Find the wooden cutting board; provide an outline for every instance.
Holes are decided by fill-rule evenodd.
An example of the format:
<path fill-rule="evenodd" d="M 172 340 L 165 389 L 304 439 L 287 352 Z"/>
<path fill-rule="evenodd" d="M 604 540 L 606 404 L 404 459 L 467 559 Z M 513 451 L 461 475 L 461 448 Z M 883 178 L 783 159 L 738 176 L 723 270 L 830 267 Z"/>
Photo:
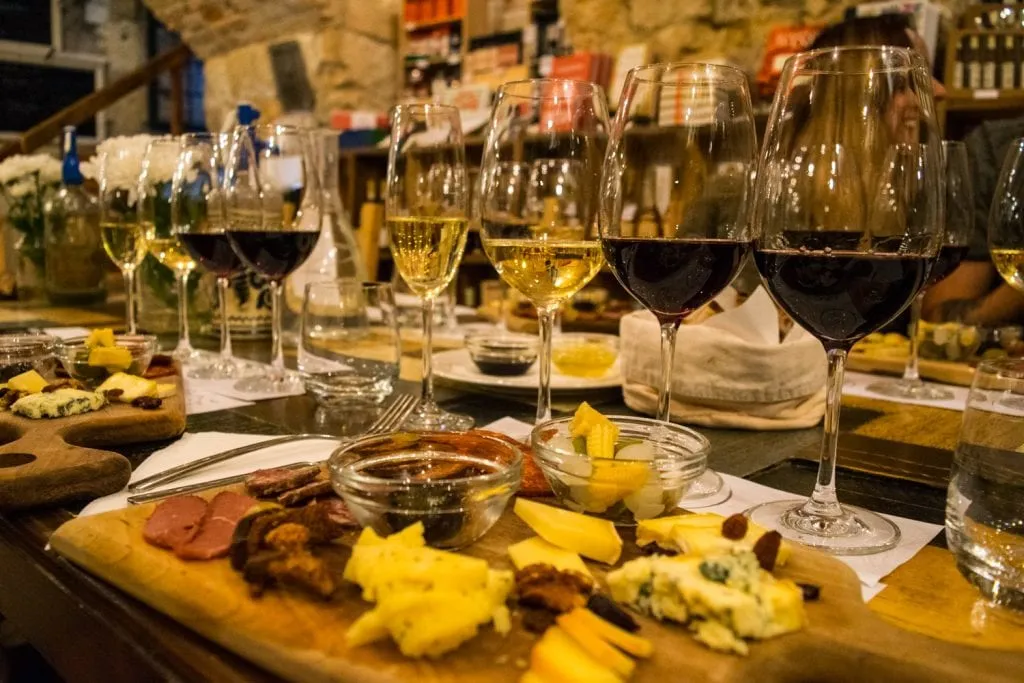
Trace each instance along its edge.
<path fill-rule="evenodd" d="M 966 363 L 921 359 L 919 363 L 919 372 L 922 378 L 962 386 L 970 386 L 974 376 L 974 368 Z M 899 376 L 903 374 L 906 362 L 906 357 L 879 357 L 853 351 L 848 355 L 847 369 L 864 372 L 874 372 Z"/>
<path fill-rule="evenodd" d="M 131 469 L 129 461 L 120 454 L 101 448 L 173 438 L 184 432 L 186 415 L 183 382 L 179 373 L 155 381 L 177 384 L 177 394 L 164 400 L 158 410 L 143 410 L 126 404 L 114 403 L 94 412 L 62 418 L 35 420 L 15 415 L 7 411 L 0 413 L 0 440 L 6 443 L 0 447 L 0 509 L 21 509 L 104 495 L 118 491 L 128 483 Z"/>
<path fill-rule="evenodd" d="M 154 507 L 149 505 L 69 521 L 51 536 L 52 548 L 75 563 L 212 640 L 288 680 L 363 683 L 403 683 L 410 680 L 436 683 L 517 682 L 537 637 L 523 630 L 516 618 L 512 633 L 503 638 L 487 627 L 478 636 L 439 660 L 404 659 L 391 642 L 351 649 L 344 645 L 344 632 L 367 607 L 352 584 L 344 584 L 332 602 L 323 603 L 281 590 L 272 590 L 259 599 L 250 598 L 246 585 L 225 559 L 189 564 L 141 540 L 141 528 Z M 862 601 L 857 577 L 845 564 L 819 553 L 798 547 L 781 575 L 822 586 L 822 600 L 807 605 L 809 627 L 802 632 L 752 644 L 750 657 L 716 653 L 699 644 L 681 627 L 644 620 L 641 633 L 655 642 L 654 658 L 640 663 L 633 679 L 636 683 L 694 682 L 751 683 L 829 683 L 966 681 L 1019 682 L 1024 666 L 1024 654 L 971 648 L 904 631 L 876 617 Z M 495 567 L 508 567 L 507 546 L 532 534 L 527 527 L 507 511 L 497 525 L 466 553 L 485 558 Z M 354 532 L 330 552 L 332 566 L 343 567 Z M 627 553 L 635 556 L 635 546 L 627 540 Z M 605 573 L 596 565 L 590 565 L 599 576 Z"/>

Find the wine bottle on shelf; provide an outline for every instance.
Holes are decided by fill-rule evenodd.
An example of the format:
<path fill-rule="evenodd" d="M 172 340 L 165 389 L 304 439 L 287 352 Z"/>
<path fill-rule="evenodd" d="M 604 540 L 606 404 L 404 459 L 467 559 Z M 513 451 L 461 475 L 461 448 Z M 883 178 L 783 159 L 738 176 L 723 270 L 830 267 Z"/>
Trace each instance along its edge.
<path fill-rule="evenodd" d="M 656 206 L 655 195 L 656 178 L 653 166 L 645 172 L 642 184 L 642 197 L 635 223 L 636 237 L 651 237 L 656 238 L 661 236 L 662 218 Z"/>
<path fill-rule="evenodd" d="M 955 90 L 964 90 L 966 83 L 966 66 L 964 57 L 966 48 L 966 41 L 962 39 L 957 46 L 955 56 L 954 67 L 951 86 Z"/>
<path fill-rule="evenodd" d="M 1024 36 L 1018 35 L 1015 40 L 1015 60 L 1017 63 L 1017 88 L 1024 88 Z"/>
<path fill-rule="evenodd" d="M 992 34 L 986 37 L 981 59 L 982 65 L 981 71 L 982 83 L 982 88 L 987 89 L 995 89 L 997 86 L 997 60 L 998 42 L 997 37 Z"/>
<path fill-rule="evenodd" d="M 1000 53 L 999 88 L 1005 90 L 1011 90 L 1017 87 L 1016 76 L 1017 69 L 1016 44 L 1015 38 L 1012 34 L 1008 34 L 1003 37 L 1002 47 Z"/>
<path fill-rule="evenodd" d="M 965 57 L 966 69 L 966 87 L 969 89 L 977 89 L 982 87 L 982 83 L 980 54 L 980 43 L 978 35 L 973 35 L 968 40 L 968 46 Z"/>

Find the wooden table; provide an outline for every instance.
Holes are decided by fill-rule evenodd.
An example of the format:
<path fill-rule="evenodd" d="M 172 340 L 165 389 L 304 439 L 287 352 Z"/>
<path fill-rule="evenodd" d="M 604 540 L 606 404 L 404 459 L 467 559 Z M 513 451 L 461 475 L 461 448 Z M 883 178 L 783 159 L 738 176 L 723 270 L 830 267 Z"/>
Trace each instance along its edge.
<path fill-rule="evenodd" d="M 48 535 L 75 512 L 73 507 L 0 515 L 0 610 L 68 681 L 138 682 L 163 680 L 197 682 L 269 681 L 278 679 L 197 636 L 170 619 L 79 570 L 46 549 Z M 1024 650 L 1024 624 L 982 604 L 973 588 L 956 571 L 950 553 L 939 547 L 929 547 L 884 580 L 889 587 L 870 603 L 872 609 L 905 628 L 947 640 L 994 648 Z M 849 401 L 843 417 L 840 463 L 854 463 L 859 470 L 899 472 L 893 463 L 912 461 L 924 463 L 919 470 L 939 477 L 950 461 L 949 447 L 961 414 L 938 409 L 894 410 L 892 404 L 857 399 Z M 726 473 L 755 477 L 794 456 L 814 459 L 821 429 L 763 433 L 703 429 L 712 442 L 711 466 Z M 277 434 L 324 429 L 324 415 L 309 397 L 293 397 L 188 418 L 188 430 Z M 438 397 L 447 408 L 471 413 L 480 425 L 506 415 L 529 421 L 533 415 L 532 397 L 509 397 L 467 393 L 439 385 Z M 403 368 L 401 390 L 416 392 L 417 350 L 411 348 Z M 620 393 L 613 392 L 587 397 L 605 411 L 626 412 Z M 135 465 L 164 443 L 123 449 Z M 899 507 L 887 508 L 884 501 L 875 506 L 881 511 L 900 513 Z M 558 410 L 571 410 L 573 402 L 555 405 Z M 886 425 L 896 424 L 897 441 Z M 934 433 L 946 435 L 937 445 Z M 933 485 L 930 490 L 933 499 L 939 490 Z M 32 320 L 46 320 L 45 312 Z M 840 472 L 841 495 L 845 476 Z"/>

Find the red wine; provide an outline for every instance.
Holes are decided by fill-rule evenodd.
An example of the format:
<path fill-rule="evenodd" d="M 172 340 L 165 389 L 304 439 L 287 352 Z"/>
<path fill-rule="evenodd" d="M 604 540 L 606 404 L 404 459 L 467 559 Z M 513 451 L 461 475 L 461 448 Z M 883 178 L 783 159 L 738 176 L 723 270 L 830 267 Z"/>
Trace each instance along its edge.
<path fill-rule="evenodd" d="M 967 253 L 968 249 L 967 245 L 943 245 L 939 251 L 938 256 L 932 265 L 929 277 L 926 286 L 930 286 L 938 283 L 950 275 L 958 266 Z"/>
<path fill-rule="evenodd" d="M 221 278 L 230 277 L 245 271 L 245 266 L 233 249 L 225 234 L 184 233 L 177 236 L 193 258 L 206 270 Z"/>
<path fill-rule="evenodd" d="M 909 304 L 922 288 L 929 269 L 929 259 L 924 257 L 874 253 L 834 251 L 828 254 L 822 252 L 758 250 L 754 248 L 755 263 L 774 300 L 799 324 L 820 340 L 827 349 L 848 348 L 859 339 L 878 329 L 898 315 Z"/>
<path fill-rule="evenodd" d="M 259 274 L 272 280 L 279 280 L 287 276 L 304 263 L 314 249 L 320 232 L 311 231 L 229 231 L 227 235 L 232 246 L 245 264 Z"/>
<path fill-rule="evenodd" d="M 711 300 L 730 284 L 742 265 L 750 248 L 749 243 L 714 239 L 658 239 L 623 237 L 610 237 L 601 240 L 606 260 L 625 289 L 663 323 L 678 321 Z"/>

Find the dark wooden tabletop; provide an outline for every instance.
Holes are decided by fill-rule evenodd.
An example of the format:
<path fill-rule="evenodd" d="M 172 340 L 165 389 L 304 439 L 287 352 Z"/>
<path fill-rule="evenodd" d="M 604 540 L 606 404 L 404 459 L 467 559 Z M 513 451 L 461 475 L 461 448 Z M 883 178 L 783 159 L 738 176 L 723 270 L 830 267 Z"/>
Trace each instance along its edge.
<path fill-rule="evenodd" d="M 221 682 L 278 680 L 249 663 L 198 636 L 176 622 L 80 570 L 47 549 L 48 535 L 77 511 L 75 506 L 0 515 L 0 611 L 66 680 L 138 683 L 144 681 Z M 857 471 L 840 472 L 840 494 L 845 500 L 888 512 L 941 523 L 944 492 L 940 482 L 910 481 L 899 472 L 916 470 L 908 462 L 931 462 L 936 468 L 948 467 L 950 453 L 850 434 L 859 425 L 878 417 L 870 410 L 852 407 L 843 413 L 843 460 L 851 461 Z M 806 495 L 812 487 L 820 428 L 783 432 L 750 432 L 716 429 L 701 430 L 710 438 L 713 448 L 709 463 L 713 468 Z M 215 431 L 269 434 L 344 429 L 307 396 L 261 402 L 237 409 L 192 416 L 188 420 L 188 432 Z M 504 416 L 533 420 L 533 396 L 499 396 L 492 393 L 468 393 L 441 385 L 438 396 L 445 408 L 470 413 L 480 426 Z M 617 390 L 585 397 L 604 411 L 628 413 Z M 135 466 L 165 442 L 121 449 Z M 398 390 L 417 393 L 416 384 L 401 382 Z M 566 410 L 579 401 L 574 397 L 557 404 Z M 950 413 L 948 419 L 959 419 L 958 414 Z"/>

